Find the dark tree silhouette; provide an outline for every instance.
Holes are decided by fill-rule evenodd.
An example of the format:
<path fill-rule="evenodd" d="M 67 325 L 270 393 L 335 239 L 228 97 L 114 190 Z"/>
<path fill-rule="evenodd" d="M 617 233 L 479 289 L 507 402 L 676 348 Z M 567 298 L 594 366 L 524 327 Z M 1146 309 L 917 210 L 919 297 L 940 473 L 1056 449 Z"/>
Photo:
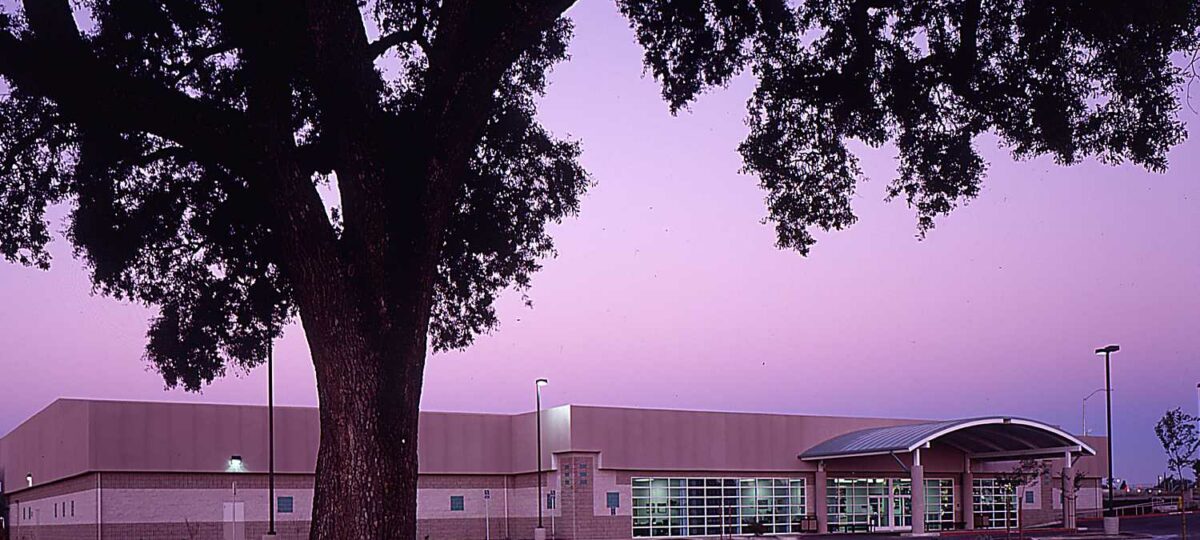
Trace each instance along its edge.
<path fill-rule="evenodd" d="M 170 385 L 196 389 L 229 369 L 255 367 L 284 323 L 298 315 L 305 328 L 318 380 L 322 432 L 315 495 L 313 538 L 413 538 L 415 529 L 417 411 L 427 349 L 461 348 L 496 324 L 492 301 L 506 287 L 526 288 L 541 258 L 554 252 L 545 225 L 574 213 L 590 179 L 578 164 L 579 146 L 548 134 L 536 121 L 535 103 L 553 63 L 563 60 L 572 24 L 563 14 L 574 0 L 194 0 L 82 0 L 29 0 L 0 19 L 0 211 L 0 254 L 22 264 L 47 267 L 48 205 L 69 205 L 67 236 L 89 267 L 98 292 L 156 307 L 145 354 Z M 808 253 L 812 229 L 840 229 L 855 221 L 849 201 L 861 174 L 846 141 L 897 144 L 900 168 L 889 192 L 916 207 L 922 234 L 936 217 L 977 194 L 985 165 L 974 149 L 975 135 L 992 132 L 1020 158 L 1049 154 L 1066 165 L 1090 156 L 1163 170 L 1166 151 L 1185 136 L 1177 115 L 1182 74 L 1171 57 L 1196 45 L 1197 1 L 1088 0 L 865 0 L 795 3 L 778 0 L 619 0 L 673 111 L 749 68 L 760 84 L 749 104 L 750 135 L 741 147 L 746 169 L 760 177 L 780 245 Z M 321 190 L 337 193 L 338 203 L 328 211 Z"/>

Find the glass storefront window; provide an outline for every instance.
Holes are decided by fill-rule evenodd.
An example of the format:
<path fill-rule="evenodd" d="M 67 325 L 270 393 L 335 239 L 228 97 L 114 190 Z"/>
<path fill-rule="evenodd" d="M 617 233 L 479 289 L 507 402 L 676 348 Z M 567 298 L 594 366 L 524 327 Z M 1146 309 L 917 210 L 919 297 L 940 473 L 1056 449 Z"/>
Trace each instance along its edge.
<path fill-rule="evenodd" d="M 762 522 L 770 533 L 798 532 L 798 521 L 807 511 L 804 479 L 772 478 L 632 478 L 633 537 L 667 537 L 742 534 L 746 524 L 752 521 Z"/>
<path fill-rule="evenodd" d="M 839 525 L 860 525 L 867 524 L 873 527 L 912 528 L 911 480 L 902 478 L 889 479 L 877 478 L 840 478 L 827 480 L 827 512 L 832 530 L 837 530 Z M 925 479 L 925 514 L 926 529 L 930 531 L 950 529 L 954 521 L 953 479 Z"/>
<path fill-rule="evenodd" d="M 995 528 L 1016 527 L 1018 518 L 1016 494 L 1005 489 L 994 479 L 974 479 L 972 489 L 972 502 L 973 512 L 978 524 L 981 528 Z"/>
<path fill-rule="evenodd" d="M 927 479 L 925 483 L 925 522 L 927 531 L 936 531 L 952 529 L 954 523 L 954 506 L 953 481 L 949 479 Z"/>

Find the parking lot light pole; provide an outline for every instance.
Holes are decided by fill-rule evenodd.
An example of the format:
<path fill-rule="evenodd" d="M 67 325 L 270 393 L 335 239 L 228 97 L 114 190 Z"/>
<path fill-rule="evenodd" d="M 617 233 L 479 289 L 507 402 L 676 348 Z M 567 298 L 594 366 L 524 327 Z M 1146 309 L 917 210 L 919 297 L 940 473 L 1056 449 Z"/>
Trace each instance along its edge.
<path fill-rule="evenodd" d="M 1111 345 L 1094 350 L 1097 355 L 1103 354 L 1105 358 L 1107 426 L 1108 466 L 1108 510 L 1105 521 L 1105 533 L 1114 534 L 1118 533 L 1117 517 L 1115 507 L 1113 464 L 1113 446 L 1111 389 L 1111 367 L 1110 358 L 1111 354 L 1120 350 L 1119 345 Z"/>
<path fill-rule="evenodd" d="M 268 343 L 267 358 L 268 400 L 268 422 L 269 442 L 268 446 L 269 458 L 268 492 L 269 502 L 269 525 L 267 536 L 276 537 L 275 522 L 276 507 L 275 488 L 275 455 L 274 448 L 275 444 L 274 427 L 273 371 L 273 343 Z"/>
<path fill-rule="evenodd" d="M 1085 436 L 1088 435 L 1088 431 L 1086 417 L 1086 404 L 1089 399 L 1098 393 L 1107 391 L 1105 388 L 1100 388 L 1095 390 L 1082 400 L 1081 413 L 1082 430 L 1081 434 Z"/>
<path fill-rule="evenodd" d="M 535 381 L 536 403 L 537 468 L 537 487 L 538 499 L 537 503 L 538 513 L 538 525 L 535 531 L 535 540 L 545 540 L 545 530 L 543 524 L 543 507 L 544 503 L 542 491 L 542 481 L 543 477 L 542 464 L 541 405 L 540 391 L 542 387 L 548 384 L 548 380 L 544 378 L 540 378 Z"/>

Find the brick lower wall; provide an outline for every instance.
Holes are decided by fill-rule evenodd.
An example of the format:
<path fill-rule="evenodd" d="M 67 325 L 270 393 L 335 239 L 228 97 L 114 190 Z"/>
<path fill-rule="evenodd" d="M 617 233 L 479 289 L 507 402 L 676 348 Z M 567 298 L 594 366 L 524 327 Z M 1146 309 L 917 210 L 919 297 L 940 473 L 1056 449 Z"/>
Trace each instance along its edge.
<path fill-rule="evenodd" d="M 537 518 L 510 518 L 506 520 L 502 517 L 486 521 L 478 518 L 434 519 L 418 519 L 417 540 L 532 540 Z M 103 538 L 127 540 L 225 540 L 224 522 L 168 523 L 123 523 L 103 525 Z M 622 540 L 630 538 L 629 519 L 601 516 L 594 519 L 573 523 L 559 519 L 543 521 L 550 540 L 588 539 L 593 540 Z M 95 540 L 97 536 L 96 525 L 82 525 L 64 526 L 43 525 L 23 527 L 13 533 L 10 540 Z M 311 523 L 306 522 L 277 522 L 276 533 L 280 540 L 307 540 Z M 267 532 L 268 523 L 257 521 L 243 523 L 243 539 L 257 540 Z"/>
<path fill-rule="evenodd" d="M 112 539 L 224 539 L 225 524 L 220 521 L 223 501 L 236 500 L 245 503 L 244 538 L 256 540 L 266 532 L 266 476 L 250 474 L 136 473 L 103 473 L 83 476 L 16 492 L 9 501 L 18 519 L 21 506 L 39 506 L 39 520 L 29 523 L 11 522 L 10 540 L 97 538 L 95 520 L 82 515 L 96 499 L 97 481 L 102 487 L 104 515 L 102 537 Z M 536 474 L 508 475 L 447 475 L 423 476 L 419 481 L 417 540 L 530 540 L 533 536 L 539 502 Z M 649 471 L 618 471 L 598 469 L 600 455 L 591 451 L 557 454 L 559 469 L 543 476 L 543 494 L 556 493 L 556 508 L 543 508 L 544 524 L 551 540 L 630 540 L 632 532 L 630 478 L 636 476 L 661 476 L 668 473 Z M 282 538 L 306 538 L 310 527 L 312 475 L 280 475 L 277 479 L 278 495 L 295 495 L 296 512 L 281 517 L 276 528 Z M 1054 506 L 1056 478 L 1041 482 L 1035 505 L 1023 505 L 1022 522 L 1028 526 L 1058 521 L 1062 511 Z M 53 505 L 67 499 L 77 500 L 73 519 L 92 520 L 84 523 L 47 523 L 46 515 L 54 518 Z M 955 492 L 956 502 L 970 508 L 968 491 L 960 487 Z M 450 497 L 464 496 L 465 509 L 451 511 Z M 607 508 L 606 494 L 616 491 L 620 502 L 616 509 Z M 810 473 L 780 474 L 811 480 Z M 486 507 L 483 498 L 483 490 L 492 490 Z M 740 476 L 733 472 L 713 476 Z"/>

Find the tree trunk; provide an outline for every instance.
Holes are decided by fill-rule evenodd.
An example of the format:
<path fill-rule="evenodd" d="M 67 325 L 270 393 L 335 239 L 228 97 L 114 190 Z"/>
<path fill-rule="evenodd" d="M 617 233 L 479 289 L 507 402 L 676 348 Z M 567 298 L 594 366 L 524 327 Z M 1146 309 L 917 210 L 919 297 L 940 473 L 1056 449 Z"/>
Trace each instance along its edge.
<path fill-rule="evenodd" d="M 352 277 L 349 295 L 327 290 L 325 309 L 301 311 L 316 373 L 321 429 L 314 493 L 311 539 L 415 539 L 418 470 L 417 440 L 420 398 L 427 342 L 431 285 L 427 278 L 408 281 L 409 286 L 373 292 Z"/>
<path fill-rule="evenodd" d="M 313 508 L 311 539 L 411 539 L 416 537 L 416 501 L 418 470 L 417 439 L 421 376 L 411 377 L 412 367 L 424 365 L 425 341 L 423 337 L 405 347 L 360 335 L 342 334 L 334 340 L 310 339 L 316 364 L 321 428 Z M 404 353 L 386 354 L 398 349 L 407 349 Z"/>

